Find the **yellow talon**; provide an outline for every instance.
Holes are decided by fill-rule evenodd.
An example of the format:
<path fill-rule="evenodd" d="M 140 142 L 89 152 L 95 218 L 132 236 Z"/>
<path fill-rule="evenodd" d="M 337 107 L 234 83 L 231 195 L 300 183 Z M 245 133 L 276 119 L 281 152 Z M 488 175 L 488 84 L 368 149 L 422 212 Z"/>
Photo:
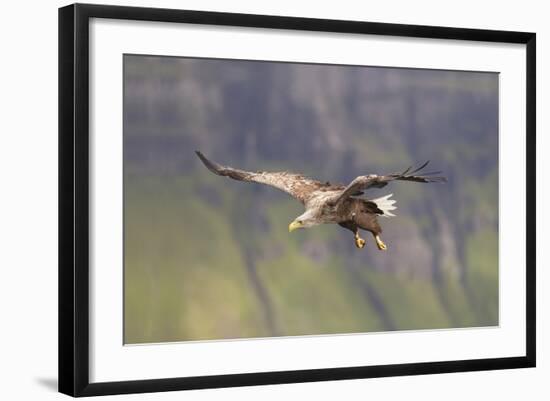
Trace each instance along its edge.
<path fill-rule="evenodd" d="M 376 236 L 375 237 L 376 243 L 379 250 L 387 250 L 387 246 L 386 245 L 381 239 L 378 235 Z"/>
<path fill-rule="evenodd" d="M 366 241 L 363 239 L 358 237 L 356 238 L 355 239 L 355 244 L 357 248 L 362 249 L 365 245 Z"/>

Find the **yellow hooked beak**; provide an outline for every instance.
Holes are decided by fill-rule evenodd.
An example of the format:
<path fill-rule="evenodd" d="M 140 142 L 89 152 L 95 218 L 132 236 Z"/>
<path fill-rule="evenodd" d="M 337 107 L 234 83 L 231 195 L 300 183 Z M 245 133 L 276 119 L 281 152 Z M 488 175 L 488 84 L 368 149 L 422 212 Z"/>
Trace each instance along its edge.
<path fill-rule="evenodd" d="M 288 229 L 290 233 L 291 232 L 297 229 L 302 227 L 304 225 L 300 222 L 298 221 L 294 221 L 289 225 Z"/>

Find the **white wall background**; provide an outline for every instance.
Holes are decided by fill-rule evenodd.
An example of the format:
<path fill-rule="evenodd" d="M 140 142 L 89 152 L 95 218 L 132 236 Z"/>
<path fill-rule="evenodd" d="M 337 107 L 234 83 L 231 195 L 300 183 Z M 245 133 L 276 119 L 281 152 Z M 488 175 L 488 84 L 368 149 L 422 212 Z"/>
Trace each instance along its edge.
<path fill-rule="evenodd" d="M 57 357 L 57 8 L 68 3 L 50 0 L 5 3 L 2 8 L 1 29 L 2 60 L 0 66 L 0 98 L 2 102 L 0 125 L 0 177 L 2 184 L 0 203 L 0 268 L 3 274 L 0 286 L 0 398 L 8 400 L 45 400 L 66 398 L 56 393 Z M 544 1 L 528 0 L 508 4 L 494 0 L 484 2 L 465 0 L 450 3 L 428 0 L 360 1 L 301 1 L 283 0 L 260 2 L 251 0 L 121 1 L 109 0 L 111 4 L 194 9 L 280 15 L 511 30 L 537 32 L 538 106 L 538 252 L 538 368 L 530 369 L 285 385 L 156 394 L 120 396 L 126 399 L 169 400 L 182 399 L 197 400 L 234 399 L 248 400 L 313 399 L 382 399 L 443 400 L 515 399 L 550 400 L 550 351 L 546 340 L 550 335 L 547 318 L 550 298 L 543 290 L 550 285 L 550 275 L 543 270 L 550 257 L 549 248 L 543 245 L 549 236 L 550 214 L 541 206 L 550 203 L 550 190 L 543 175 L 550 172 L 550 161 L 542 159 L 550 149 L 549 138 L 542 133 L 549 131 L 550 118 L 542 112 L 550 107 L 550 80 L 546 72 L 550 70 L 550 26 Z"/>

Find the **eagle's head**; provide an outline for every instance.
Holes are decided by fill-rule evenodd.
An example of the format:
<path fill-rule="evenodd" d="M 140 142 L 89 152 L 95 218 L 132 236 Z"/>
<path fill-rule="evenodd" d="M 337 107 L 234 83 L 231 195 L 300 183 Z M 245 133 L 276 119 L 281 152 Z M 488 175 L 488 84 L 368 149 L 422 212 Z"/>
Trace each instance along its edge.
<path fill-rule="evenodd" d="M 308 228 L 320 224 L 319 220 L 316 218 L 315 214 L 311 211 L 307 211 L 296 218 L 290 223 L 289 228 L 289 232 L 293 231 L 300 228 Z"/>

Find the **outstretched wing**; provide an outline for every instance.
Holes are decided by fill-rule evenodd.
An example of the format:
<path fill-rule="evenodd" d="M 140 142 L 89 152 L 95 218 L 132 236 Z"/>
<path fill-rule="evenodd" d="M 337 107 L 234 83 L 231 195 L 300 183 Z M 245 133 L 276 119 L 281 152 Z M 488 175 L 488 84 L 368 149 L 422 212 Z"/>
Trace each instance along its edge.
<path fill-rule="evenodd" d="M 342 192 L 335 201 L 336 204 L 360 191 L 366 190 L 370 188 L 383 188 L 390 182 L 395 180 L 425 183 L 441 183 L 447 181 L 445 177 L 436 175 L 442 172 L 429 172 L 416 175 L 414 174 L 418 173 L 428 165 L 429 161 L 428 161 L 416 169 L 411 171 L 412 167 L 410 167 L 401 173 L 396 173 L 380 176 L 376 175 L 360 176 L 354 179 Z"/>
<path fill-rule="evenodd" d="M 307 201 L 312 193 L 317 190 L 324 187 L 330 186 L 330 184 L 314 180 L 306 177 L 300 174 L 295 174 L 287 172 L 251 172 L 234 168 L 228 166 L 224 166 L 207 159 L 201 152 L 196 151 L 197 155 L 206 167 L 213 173 L 217 175 L 229 177 L 236 180 L 248 182 L 252 182 L 264 184 L 274 187 L 289 194 L 303 203 Z"/>

